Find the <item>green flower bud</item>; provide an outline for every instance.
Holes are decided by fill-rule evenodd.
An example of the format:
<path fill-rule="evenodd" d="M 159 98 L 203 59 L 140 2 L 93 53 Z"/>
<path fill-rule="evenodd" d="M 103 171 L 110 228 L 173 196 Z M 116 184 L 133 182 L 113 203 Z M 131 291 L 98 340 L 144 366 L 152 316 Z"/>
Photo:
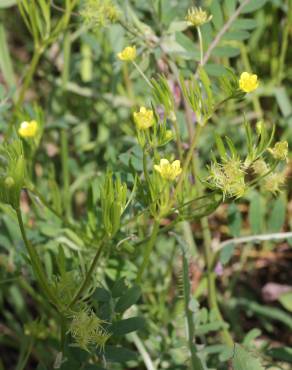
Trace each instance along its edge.
<path fill-rule="evenodd" d="M 21 190 L 24 184 L 25 178 L 25 160 L 23 155 L 23 151 L 22 144 L 20 140 L 16 140 L 9 143 L 4 143 L 0 148 L 0 153 L 3 159 L 0 165 L 0 201 L 4 203 L 10 204 L 13 208 L 17 208 L 19 205 L 19 199 Z"/>
<path fill-rule="evenodd" d="M 10 176 L 8 177 L 4 180 L 5 187 L 8 189 L 11 189 L 15 184 L 15 183 L 14 179 Z"/>
<path fill-rule="evenodd" d="M 127 189 L 126 184 L 122 183 L 119 177 L 114 181 L 113 177 L 111 172 L 108 172 L 106 176 L 105 180 L 101 189 L 101 201 L 102 215 L 104 227 L 107 234 L 113 236 L 119 229 L 121 216 L 124 210 L 126 204 L 127 196 Z"/>

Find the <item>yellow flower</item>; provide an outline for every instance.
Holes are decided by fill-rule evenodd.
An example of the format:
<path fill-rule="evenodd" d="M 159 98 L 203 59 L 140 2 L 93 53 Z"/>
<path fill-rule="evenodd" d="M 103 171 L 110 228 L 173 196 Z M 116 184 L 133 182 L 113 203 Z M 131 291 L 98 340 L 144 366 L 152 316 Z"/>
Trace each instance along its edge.
<path fill-rule="evenodd" d="M 189 25 L 193 26 L 198 27 L 208 22 L 212 19 L 212 15 L 208 16 L 208 13 L 200 8 L 201 7 L 197 8 L 191 7 L 193 8 L 188 9 L 188 12 L 186 17 L 185 18 Z"/>
<path fill-rule="evenodd" d="M 129 46 L 125 48 L 122 51 L 117 54 L 118 58 L 123 61 L 133 61 L 136 57 L 136 47 L 134 46 Z"/>
<path fill-rule="evenodd" d="M 251 74 L 247 72 L 243 72 L 240 77 L 239 84 L 240 89 L 247 93 L 254 91 L 258 86 L 259 85 L 258 78 L 256 74 Z"/>
<path fill-rule="evenodd" d="M 30 138 L 35 137 L 36 134 L 38 129 L 38 123 L 34 120 L 33 120 L 29 122 L 26 121 L 22 122 L 18 131 L 19 135 L 24 138 Z"/>
<path fill-rule="evenodd" d="M 161 159 L 159 165 L 154 165 L 154 169 L 158 172 L 160 173 L 161 177 L 167 180 L 171 180 L 171 181 L 175 180 L 175 178 L 181 174 L 182 170 L 181 165 L 180 167 L 180 162 L 179 160 L 175 160 L 175 161 L 171 163 L 166 159 Z"/>
<path fill-rule="evenodd" d="M 145 130 L 154 125 L 154 115 L 152 110 L 148 110 L 144 107 L 140 107 L 140 111 L 138 112 L 134 112 L 133 117 L 134 115 L 134 120 L 136 125 L 139 130 Z"/>
<path fill-rule="evenodd" d="M 268 149 L 269 151 L 275 159 L 280 160 L 286 160 L 288 155 L 288 142 L 286 141 L 282 141 L 276 143 L 273 149 L 270 148 Z"/>

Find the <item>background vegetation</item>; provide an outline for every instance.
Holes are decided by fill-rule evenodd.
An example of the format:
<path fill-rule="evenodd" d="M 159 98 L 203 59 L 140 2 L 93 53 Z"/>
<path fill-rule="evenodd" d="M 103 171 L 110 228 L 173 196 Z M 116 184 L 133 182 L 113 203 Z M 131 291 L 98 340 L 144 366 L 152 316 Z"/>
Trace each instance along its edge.
<path fill-rule="evenodd" d="M 204 212 L 191 208 L 183 222 L 173 226 L 174 213 L 161 218 L 158 236 L 143 275 L 137 280 L 153 223 L 142 160 L 143 152 L 136 138 L 133 114 L 141 105 L 158 111 L 161 107 L 148 82 L 164 74 L 174 101 L 178 126 L 170 125 L 174 136 L 180 131 L 180 142 L 173 140 L 164 149 L 169 159 L 179 158 L 179 148 L 184 159 L 194 132 L 198 127 L 198 118 L 187 103 L 179 83 L 179 72 L 185 80 L 198 75 L 199 62 L 211 81 L 214 97 L 224 97 L 217 81 L 232 71 L 238 78 L 243 71 L 255 72 L 260 80 L 259 88 L 251 94 L 222 103 L 202 131 L 195 153 L 198 159 L 200 179 L 207 178 L 212 152 L 217 156 L 216 137 L 229 135 L 239 156 L 246 154 L 245 119 L 256 132 L 256 124 L 261 120 L 270 133 L 275 124 L 275 141 L 287 140 L 292 147 L 291 58 L 292 0 L 216 0 L 192 2 L 188 0 L 131 0 L 114 2 L 107 0 L 37 0 L 0 0 L 0 126 L 2 142 L 15 138 L 20 122 L 35 119 L 41 128 L 34 144 L 23 140 L 29 181 L 23 187 L 20 202 L 27 237 L 41 258 L 43 275 L 54 289 L 57 304 L 47 297 L 46 291 L 37 282 L 14 211 L 9 204 L 0 203 L 0 260 L 1 354 L 0 369 L 179 369 L 290 369 L 292 361 L 292 278 L 291 261 L 292 255 L 291 152 L 285 167 L 286 183 L 279 194 L 267 193 L 260 187 L 253 187 L 239 199 L 231 197 L 218 205 L 210 190 L 206 192 L 212 204 L 202 204 Z M 64 315 L 64 307 L 81 298 L 75 294 L 93 260 L 106 226 L 101 198 L 108 200 L 112 172 L 121 178 L 128 188 L 127 195 L 130 205 L 122 216 L 118 231 L 105 246 L 92 278 L 82 293 L 81 306 L 69 316 Z M 185 17 L 190 6 L 202 6 L 213 18 L 201 27 L 203 56 L 195 27 L 187 27 Z M 137 66 L 146 76 L 146 81 L 133 65 L 119 60 L 116 55 L 127 45 L 137 45 Z M 184 188 L 185 200 L 201 194 L 191 181 Z M 216 266 L 208 266 L 206 242 L 217 255 Z M 215 304 L 208 288 L 211 267 L 216 291 Z M 147 152 L 148 170 L 152 173 L 151 156 Z M 113 203 L 121 200 L 115 192 Z M 90 332 L 94 326 L 100 331 Z"/>

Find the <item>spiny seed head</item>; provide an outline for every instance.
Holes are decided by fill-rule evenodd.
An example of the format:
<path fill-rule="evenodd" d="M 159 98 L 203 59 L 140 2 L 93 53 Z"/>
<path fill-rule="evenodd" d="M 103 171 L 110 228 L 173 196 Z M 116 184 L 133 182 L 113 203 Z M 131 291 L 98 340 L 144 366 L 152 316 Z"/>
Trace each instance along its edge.
<path fill-rule="evenodd" d="M 253 91 L 258 88 L 259 82 L 258 83 L 258 78 L 256 74 L 252 74 L 247 72 L 243 72 L 240 77 L 239 82 L 239 86 L 241 90 L 247 93 L 249 93 Z"/>
<path fill-rule="evenodd" d="M 113 23 L 118 20 L 119 16 L 119 12 L 117 8 L 114 4 L 112 0 L 86 0 L 83 8 L 80 13 L 86 23 L 93 27 L 103 27 L 109 24 Z"/>
<path fill-rule="evenodd" d="M 252 164 L 252 168 L 255 174 L 261 176 L 267 173 L 269 169 L 268 165 L 266 163 L 263 159 L 258 159 Z"/>
<path fill-rule="evenodd" d="M 81 311 L 74 314 L 69 330 L 72 336 L 80 348 L 82 348 L 88 352 L 91 345 L 103 349 L 106 342 L 110 336 L 105 330 L 102 325 L 104 321 L 98 318 L 92 310 L 88 309 Z"/>
<path fill-rule="evenodd" d="M 225 197 L 234 197 L 238 198 L 243 196 L 246 191 L 245 176 L 244 166 L 242 162 L 235 158 L 233 158 L 226 161 L 222 164 L 216 163 L 212 163 L 209 169 L 209 175 L 208 180 L 211 186 L 220 189 Z"/>
<path fill-rule="evenodd" d="M 208 15 L 208 13 L 201 8 L 193 7 L 188 9 L 188 12 L 185 18 L 188 23 L 192 26 L 199 27 L 208 22 L 212 19 L 212 15 Z"/>
<path fill-rule="evenodd" d="M 263 186 L 263 189 L 274 194 L 275 194 L 281 191 L 281 187 L 284 185 L 285 181 L 285 174 L 283 173 L 274 173 L 272 174 L 271 174 L 265 178 Z"/>
<path fill-rule="evenodd" d="M 288 152 L 288 142 L 286 141 L 280 141 L 282 142 L 277 142 L 274 147 L 274 148 L 271 149 L 271 148 L 268 149 L 269 151 L 275 159 L 280 160 L 287 160 Z"/>

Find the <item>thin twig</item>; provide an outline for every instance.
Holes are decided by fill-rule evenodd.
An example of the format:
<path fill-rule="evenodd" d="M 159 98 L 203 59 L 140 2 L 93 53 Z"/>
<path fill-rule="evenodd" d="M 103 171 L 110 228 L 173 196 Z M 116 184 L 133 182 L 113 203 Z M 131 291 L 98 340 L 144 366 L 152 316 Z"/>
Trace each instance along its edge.
<path fill-rule="evenodd" d="M 250 2 L 250 0 L 246 0 L 241 3 L 241 4 L 231 16 L 218 33 L 211 44 L 209 46 L 200 65 L 204 66 L 206 64 L 210 57 L 213 51 L 219 43 L 224 35 L 229 29 L 233 23 L 240 14 L 245 6 Z M 196 73 L 196 78 L 198 74 L 198 70 Z"/>
<path fill-rule="evenodd" d="M 152 360 L 147 350 L 141 340 L 136 333 L 131 333 L 130 336 L 134 343 L 140 354 L 143 359 L 145 366 L 147 369 L 148 370 L 155 370 L 157 369 Z"/>
<path fill-rule="evenodd" d="M 263 234 L 262 234 L 244 237 L 234 238 L 235 239 L 230 239 L 219 244 L 219 250 L 220 250 L 228 245 L 233 244 L 237 245 L 245 243 L 265 241 L 276 240 L 280 240 L 292 238 L 292 232 L 285 232 L 281 233 Z"/>

